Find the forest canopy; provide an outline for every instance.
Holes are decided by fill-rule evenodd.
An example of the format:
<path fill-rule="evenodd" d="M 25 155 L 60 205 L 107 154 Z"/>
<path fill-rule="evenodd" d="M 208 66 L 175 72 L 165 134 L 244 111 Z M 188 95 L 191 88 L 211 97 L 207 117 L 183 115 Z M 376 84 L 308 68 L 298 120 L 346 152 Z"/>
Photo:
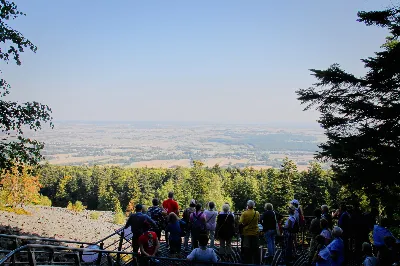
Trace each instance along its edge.
<path fill-rule="evenodd" d="M 256 206 L 260 211 L 267 202 L 273 203 L 274 208 L 282 212 L 286 212 L 287 203 L 294 198 L 298 199 L 303 206 L 306 214 L 311 214 L 314 209 L 324 204 L 334 206 L 345 200 L 350 204 L 359 205 L 364 209 L 369 209 L 369 202 L 363 191 L 351 191 L 335 182 L 333 178 L 333 172 L 329 170 L 323 170 L 319 164 L 313 162 L 307 171 L 299 172 L 295 164 L 291 161 L 286 159 L 280 169 L 273 168 L 260 170 L 249 168 L 240 169 L 234 168 L 223 169 L 217 165 L 211 168 L 203 166 L 202 162 L 194 162 L 191 168 L 176 168 L 172 169 L 152 168 L 126 168 L 115 166 L 56 166 L 47 164 L 40 168 L 39 173 L 42 186 L 41 193 L 50 198 L 55 206 L 65 207 L 69 202 L 82 201 L 84 205 L 93 210 L 114 210 L 116 200 L 124 209 L 129 205 L 140 203 L 150 206 L 153 198 L 166 199 L 169 191 L 173 191 L 175 198 L 181 207 L 186 208 L 191 198 L 195 199 L 204 206 L 210 201 L 214 201 L 219 209 L 226 202 L 230 203 L 234 210 L 240 211 L 245 208 L 247 200 L 252 199 L 256 201 Z"/>

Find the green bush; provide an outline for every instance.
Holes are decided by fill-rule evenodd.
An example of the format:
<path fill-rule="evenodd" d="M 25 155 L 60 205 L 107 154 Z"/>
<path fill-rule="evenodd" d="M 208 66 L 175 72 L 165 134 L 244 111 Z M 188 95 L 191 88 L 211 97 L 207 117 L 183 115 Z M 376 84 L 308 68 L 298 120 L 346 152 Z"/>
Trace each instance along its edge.
<path fill-rule="evenodd" d="M 98 220 L 100 216 L 100 213 L 98 212 L 94 212 L 90 213 L 90 218 L 94 220 Z"/>
<path fill-rule="evenodd" d="M 76 201 L 75 204 L 74 204 L 70 202 L 68 202 L 67 209 L 75 212 L 81 212 L 86 209 L 86 206 L 83 205 L 81 201 Z"/>
<path fill-rule="evenodd" d="M 121 225 L 125 223 L 125 220 L 126 218 L 123 212 L 118 212 L 116 213 L 115 213 L 114 217 L 114 221 L 112 221 L 116 224 Z"/>
<path fill-rule="evenodd" d="M 44 196 L 40 194 L 39 198 L 34 202 L 33 203 L 34 205 L 47 206 L 51 207 L 52 205 L 52 201 L 46 196 Z"/>

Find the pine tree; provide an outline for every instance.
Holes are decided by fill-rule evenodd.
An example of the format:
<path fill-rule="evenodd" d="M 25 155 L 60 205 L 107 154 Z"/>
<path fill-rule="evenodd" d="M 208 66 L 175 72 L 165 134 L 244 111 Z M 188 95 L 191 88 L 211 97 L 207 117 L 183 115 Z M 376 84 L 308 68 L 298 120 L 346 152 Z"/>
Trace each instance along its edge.
<path fill-rule="evenodd" d="M 398 203 L 400 199 L 400 104 L 400 43 L 398 42 L 400 34 L 400 8 L 393 8 L 382 11 L 358 12 L 359 21 L 368 25 L 375 25 L 388 29 L 391 35 L 383 46 L 381 51 L 371 57 L 362 60 L 367 71 L 366 76 L 358 77 L 343 70 L 337 63 L 325 70 L 310 70 L 318 81 L 315 86 L 308 89 L 301 89 L 297 91 L 300 100 L 309 109 L 313 107 L 321 113 L 319 122 L 324 129 L 328 140 L 320 146 L 321 150 L 318 155 L 319 158 L 329 160 L 333 163 L 333 168 L 340 183 L 352 190 L 365 190 L 369 196 L 377 198 L 389 209 L 398 208 Z"/>

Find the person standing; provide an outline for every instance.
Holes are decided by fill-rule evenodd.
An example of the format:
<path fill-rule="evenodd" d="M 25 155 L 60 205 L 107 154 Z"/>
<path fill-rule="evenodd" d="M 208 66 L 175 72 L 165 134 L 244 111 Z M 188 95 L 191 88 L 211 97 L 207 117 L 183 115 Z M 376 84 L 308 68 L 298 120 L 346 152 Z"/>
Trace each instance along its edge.
<path fill-rule="evenodd" d="M 131 226 L 132 238 L 131 240 L 132 242 L 133 253 L 137 253 L 139 249 L 139 245 L 138 240 L 142 233 L 146 231 L 150 228 L 152 227 L 156 227 L 156 223 L 146 215 L 141 212 L 143 208 L 141 204 L 137 204 L 135 207 L 135 213 L 131 214 L 126 223 L 124 227 L 124 230 Z"/>
<path fill-rule="evenodd" d="M 311 220 L 309 231 L 311 236 L 311 240 L 309 250 L 309 261 L 310 261 L 314 258 L 315 252 L 316 254 L 318 244 L 316 240 L 316 236 L 320 235 L 322 230 L 321 229 L 320 223 L 322 215 L 322 210 L 318 208 L 314 210 L 314 214 L 315 218 Z"/>
<path fill-rule="evenodd" d="M 162 205 L 166 212 L 169 214 L 172 212 L 176 214 L 179 218 L 179 206 L 177 202 L 173 199 L 174 195 L 174 193 L 173 192 L 169 192 L 168 195 L 168 199 L 164 200 Z"/>
<path fill-rule="evenodd" d="M 332 216 L 329 212 L 329 207 L 326 205 L 322 205 L 321 208 L 321 218 L 323 218 L 327 220 L 328 221 L 328 225 L 329 229 L 332 229 L 333 225 L 333 221 Z"/>
<path fill-rule="evenodd" d="M 232 253 L 231 242 L 234 235 L 235 229 L 235 223 L 233 214 L 230 213 L 230 208 L 229 204 L 225 204 L 222 206 L 222 210 L 217 217 L 216 234 L 216 238 L 220 240 L 220 245 L 219 254 L 224 255 L 231 255 Z"/>
<path fill-rule="evenodd" d="M 181 251 L 181 240 L 182 242 L 181 235 L 181 229 L 180 222 L 177 216 L 174 212 L 173 212 L 168 215 L 168 224 L 166 227 L 165 231 L 168 236 L 168 240 L 170 248 L 170 254 L 173 256 L 179 255 Z"/>
<path fill-rule="evenodd" d="M 294 249 L 295 251 L 294 242 L 295 234 L 298 230 L 298 224 L 295 218 L 295 207 L 291 204 L 288 209 L 288 212 L 289 216 L 284 225 L 283 232 L 284 239 L 283 254 L 283 258 L 286 264 L 291 263 L 295 254 Z"/>
<path fill-rule="evenodd" d="M 151 219 L 157 224 L 157 228 L 153 230 L 157 235 L 158 239 L 159 241 L 161 237 L 161 232 L 164 228 L 165 230 L 166 222 L 166 211 L 162 208 L 159 205 L 159 200 L 156 198 L 152 200 L 152 202 L 153 206 L 149 208 L 147 212 Z"/>
<path fill-rule="evenodd" d="M 343 240 L 344 246 L 344 254 L 345 260 L 349 258 L 348 257 L 350 252 L 350 242 L 349 244 L 351 233 L 351 218 L 349 213 L 348 212 L 346 203 L 342 203 L 340 207 L 339 217 L 338 224 L 342 231 L 341 238 Z"/>
<path fill-rule="evenodd" d="M 202 207 L 201 204 L 197 204 L 195 208 L 195 212 L 190 215 L 191 232 L 192 240 L 192 247 L 194 248 L 198 248 L 199 246 L 199 238 L 201 235 L 205 235 L 207 234 L 206 225 L 206 218 L 204 214 L 201 210 Z"/>
<path fill-rule="evenodd" d="M 344 253 L 345 253 L 343 240 L 341 238 L 342 233 L 343 235 L 343 230 L 339 227 L 335 226 L 332 231 L 332 235 L 333 239 L 332 241 L 327 247 L 331 255 L 331 265 L 334 266 L 339 266 L 344 265 L 345 258 Z"/>
<path fill-rule="evenodd" d="M 189 206 L 189 207 L 184 210 L 182 219 L 186 224 L 186 230 L 187 228 L 184 238 L 184 247 L 186 251 L 189 251 L 189 245 L 188 247 L 189 238 L 191 234 L 190 227 L 190 218 L 191 214 L 195 212 L 196 203 L 194 199 L 191 199 Z"/>
<path fill-rule="evenodd" d="M 259 243 L 259 238 L 258 240 L 259 231 L 258 222 L 260 218 L 260 214 L 254 210 L 255 206 L 255 202 L 252 200 L 247 201 L 247 210 L 243 212 L 240 218 L 239 222 L 242 229 L 243 241 L 243 247 L 244 263 L 249 264 L 260 264 Z"/>
<path fill-rule="evenodd" d="M 268 254 L 264 257 L 268 260 L 266 261 L 271 261 L 275 253 L 275 238 L 277 234 L 277 221 L 276 214 L 273 210 L 273 205 L 270 203 L 266 203 L 265 206 L 265 212 L 262 214 L 261 219 L 261 223 L 263 227 L 264 237 L 265 235 L 265 240 L 267 244 Z"/>
<path fill-rule="evenodd" d="M 210 242 L 210 247 L 213 248 L 214 248 L 215 233 L 216 227 L 216 219 L 218 215 L 218 213 L 219 212 L 215 211 L 215 203 L 210 201 L 208 205 L 209 209 L 204 211 L 204 212 L 206 219 L 206 224 L 207 232 L 209 236 Z"/>

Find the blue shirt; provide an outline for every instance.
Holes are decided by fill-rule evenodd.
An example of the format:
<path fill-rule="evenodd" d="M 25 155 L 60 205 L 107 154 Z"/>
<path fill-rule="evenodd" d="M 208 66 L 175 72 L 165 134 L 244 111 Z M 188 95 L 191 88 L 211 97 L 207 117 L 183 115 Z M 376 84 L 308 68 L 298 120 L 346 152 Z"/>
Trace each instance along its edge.
<path fill-rule="evenodd" d="M 169 236 L 169 240 L 172 241 L 180 241 L 181 239 L 181 233 L 180 222 L 178 221 L 174 223 L 173 224 L 169 223 L 166 228 L 165 231 L 170 233 Z"/>
<path fill-rule="evenodd" d="M 337 254 L 337 259 L 335 260 L 332 259 L 331 261 L 331 265 L 334 266 L 340 266 L 343 264 L 344 260 L 344 244 L 342 239 L 340 238 L 335 238 L 327 247 L 331 254 L 334 252 Z"/>
<path fill-rule="evenodd" d="M 384 237 L 387 236 L 392 236 L 392 233 L 386 228 L 379 225 L 374 225 L 373 234 L 373 241 L 375 246 L 379 247 L 384 246 Z"/>
<path fill-rule="evenodd" d="M 132 235 L 132 237 L 138 237 L 145 231 L 146 231 L 152 227 L 156 227 L 156 225 L 154 221 L 147 215 L 140 212 L 136 212 L 138 213 L 131 214 L 126 223 L 125 228 L 131 227 Z"/>

